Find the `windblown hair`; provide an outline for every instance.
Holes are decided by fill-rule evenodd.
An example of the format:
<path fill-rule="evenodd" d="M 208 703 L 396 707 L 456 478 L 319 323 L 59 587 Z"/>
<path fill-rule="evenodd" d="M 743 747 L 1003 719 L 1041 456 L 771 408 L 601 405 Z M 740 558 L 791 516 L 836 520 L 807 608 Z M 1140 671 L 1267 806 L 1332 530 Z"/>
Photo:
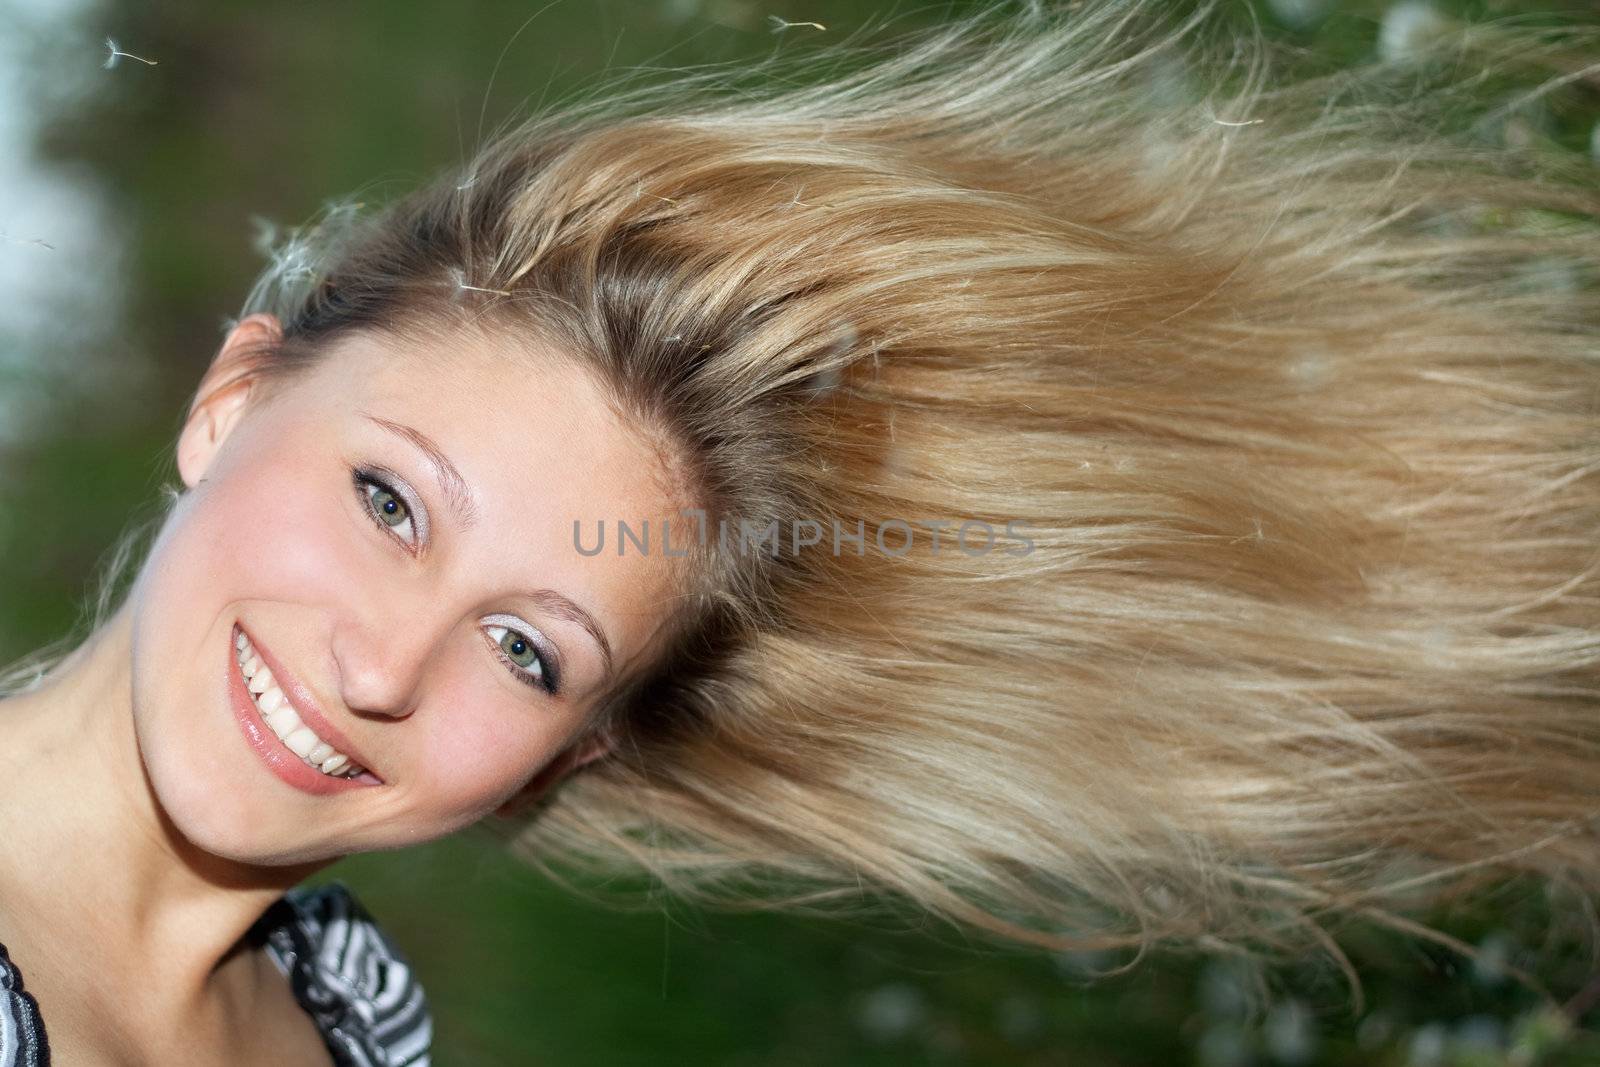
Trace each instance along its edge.
<path fill-rule="evenodd" d="M 1060 949 L 1186 943 L 1290 951 L 1333 944 L 1318 917 L 1360 915 L 1414 930 L 1405 912 L 1511 875 L 1531 875 L 1585 896 L 1600 890 L 1600 363 L 1600 190 L 1586 161 L 1506 144 L 1506 112 L 1473 111 L 1473 89 L 1444 62 L 1299 72 L 1259 36 L 1225 34 L 1211 2 L 1181 20 L 1135 0 L 1098 0 L 1063 10 L 987 11 L 899 38 L 893 51 L 813 47 L 734 73 L 709 67 L 550 109 L 497 136 L 464 167 L 372 214 L 339 206 L 282 245 L 243 310 L 277 313 L 286 333 L 261 373 L 291 376 L 345 332 L 486 329 L 537 341 L 589 370 L 659 447 L 707 524 L 779 525 L 782 551 L 697 551 L 685 562 L 676 625 L 654 662 L 609 693 L 590 726 L 619 742 L 510 829 L 518 849 L 545 869 L 646 870 L 671 891 L 722 904 L 846 907 L 872 890 L 1007 938 Z M 1508 27 L 1473 39 L 1475 65 L 1500 70 L 1571 52 L 1571 42 Z M 938 547 L 918 520 L 1011 524 L 1020 534 L 978 552 L 947 528 Z M 866 539 L 790 550 L 795 523 L 820 519 Z"/>

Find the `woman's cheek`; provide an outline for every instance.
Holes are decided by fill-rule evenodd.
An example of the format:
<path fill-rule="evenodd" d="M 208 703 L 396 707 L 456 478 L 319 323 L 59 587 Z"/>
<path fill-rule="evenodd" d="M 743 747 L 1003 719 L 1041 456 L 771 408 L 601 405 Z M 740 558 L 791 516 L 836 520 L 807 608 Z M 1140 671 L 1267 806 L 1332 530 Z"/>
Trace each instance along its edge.
<path fill-rule="evenodd" d="M 254 465 L 236 470 L 231 478 L 219 482 L 205 510 L 205 543 L 211 547 L 215 567 L 235 567 L 241 598 L 297 603 L 313 601 L 318 590 L 329 592 L 341 588 L 333 580 L 351 569 L 351 542 L 342 525 L 351 521 L 343 500 L 336 495 L 333 476 L 289 455 L 267 465 Z"/>
<path fill-rule="evenodd" d="M 466 695 L 443 706 L 419 708 L 418 714 L 432 716 L 422 753 L 428 790 L 444 812 L 472 821 L 494 809 L 523 785 L 559 749 L 559 738 L 538 727 L 536 706 L 508 707 L 513 702 L 495 686 L 482 687 L 495 692 Z"/>

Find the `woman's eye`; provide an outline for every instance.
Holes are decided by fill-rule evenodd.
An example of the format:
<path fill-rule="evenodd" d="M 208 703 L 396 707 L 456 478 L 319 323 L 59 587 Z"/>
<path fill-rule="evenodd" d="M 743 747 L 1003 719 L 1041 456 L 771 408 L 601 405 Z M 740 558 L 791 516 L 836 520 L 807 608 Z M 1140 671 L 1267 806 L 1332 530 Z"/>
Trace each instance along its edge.
<path fill-rule="evenodd" d="M 357 490 L 370 514 L 381 527 L 398 531 L 412 520 L 410 509 L 403 499 L 386 484 L 363 472 L 357 471 L 354 476 Z M 409 543 L 413 539 L 402 530 L 400 536 Z"/>
<path fill-rule="evenodd" d="M 529 639 L 517 631 L 504 626 L 492 625 L 486 628 L 502 655 L 514 668 L 520 680 L 554 693 L 553 679 L 547 668 L 543 657 Z"/>

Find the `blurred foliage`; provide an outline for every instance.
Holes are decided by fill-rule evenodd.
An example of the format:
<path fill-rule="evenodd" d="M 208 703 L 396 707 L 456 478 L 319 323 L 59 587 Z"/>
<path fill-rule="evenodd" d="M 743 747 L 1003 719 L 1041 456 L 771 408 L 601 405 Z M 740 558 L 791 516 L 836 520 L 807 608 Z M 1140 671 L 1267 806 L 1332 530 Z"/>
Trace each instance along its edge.
<path fill-rule="evenodd" d="M 34 378 L 10 368 L 0 387 L 35 389 L 43 433 L 0 454 L 0 658 L 9 661 L 69 630 L 106 549 L 174 474 L 169 450 L 192 390 L 261 263 L 252 246 L 257 217 L 293 226 L 339 195 L 384 199 L 463 157 L 480 138 L 533 105 L 596 89 L 611 71 L 638 66 L 667 68 L 762 55 L 808 33 L 838 40 L 865 26 L 889 34 L 983 5 L 953 2 L 927 6 L 820 0 L 783 8 L 740 0 L 613 0 L 591 3 L 358 0 L 337 4 L 178 0 L 160 5 L 95 5 L 46 33 L 0 8 L 0 34 L 27 34 L 36 106 L 46 117 L 38 153 L 52 165 L 91 174 L 108 201 L 128 257 L 102 347 L 82 360 L 48 335 L 29 340 L 31 365 L 72 369 Z M 1339 973 L 1325 963 L 1264 972 L 1227 958 L 1148 956 L 1126 974 L 1091 982 L 1088 977 L 1128 961 L 986 944 L 911 916 L 869 924 L 769 914 L 705 914 L 632 886 L 633 911 L 587 902 L 532 876 L 476 832 L 401 853 L 354 857 L 326 873 L 352 885 L 420 970 L 436 1009 L 438 1064 L 703 1062 L 762 1065 L 948 1063 L 1116 1065 L 1600 1065 L 1600 994 L 1594 961 L 1573 950 L 1572 924 L 1593 921 L 1592 902 L 1563 901 L 1524 885 L 1433 921 L 1493 959 L 1534 972 L 1569 1009 L 1562 1013 L 1489 965 L 1470 965 L 1448 948 L 1351 926 L 1338 931 L 1365 984 L 1365 1011 L 1353 1017 Z M 1400 4 L 1322 0 L 1235 0 L 1227 13 L 1242 28 L 1254 20 L 1313 64 L 1340 65 L 1414 42 L 1395 21 Z M 1591 77 L 1514 114 L 1500 135 L 1564 152 L 1591 153 L 1600 96 Z M 1435 10 L 1475 21 L 1498 18 L 1554 25 L 1594 9 L 1592 0 L 1440 2 Z M 1539 69 L 1484 81 L 1485 94 L 1509 94 L 1564 70 Z M 158 66 L 128 60 L 104 69 L 106 36 Z M 773 33 L 772 15 L 824 24 Z M 50 254 L 33 245 L 5 244 L 0 256 Z"/>

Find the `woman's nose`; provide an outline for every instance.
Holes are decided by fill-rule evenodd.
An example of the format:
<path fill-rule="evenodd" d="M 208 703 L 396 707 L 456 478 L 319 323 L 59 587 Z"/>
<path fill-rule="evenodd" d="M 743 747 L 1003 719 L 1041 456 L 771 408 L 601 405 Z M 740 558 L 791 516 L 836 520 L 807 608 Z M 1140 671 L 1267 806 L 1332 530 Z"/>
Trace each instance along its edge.
<path fill-rule="evenodd" d="M 408 633 L 384 628 L 349 625 L 336 632 L 332 646 L 341 698 L 346 706 L 356 712 L 400 718 L 410 714 L 416 703 L 422 666 L 426 653 L 419 626 Z"/>

